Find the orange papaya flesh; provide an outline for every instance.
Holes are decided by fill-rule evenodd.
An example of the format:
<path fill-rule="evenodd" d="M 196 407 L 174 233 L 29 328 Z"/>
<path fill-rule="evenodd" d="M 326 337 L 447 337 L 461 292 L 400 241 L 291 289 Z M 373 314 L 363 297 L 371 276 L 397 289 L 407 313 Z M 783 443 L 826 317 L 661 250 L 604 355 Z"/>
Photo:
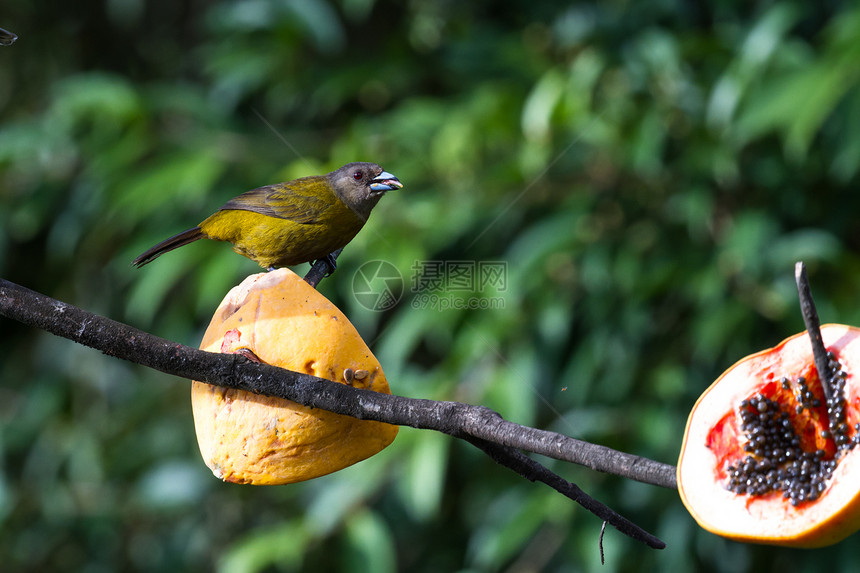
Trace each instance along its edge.
<path fill-rule="evenodd" d="M 398 426 L 350 417 L 304 406 L 291 401 L 196 382 L 192 382 L 192 410 L 201 455 L 216 477 L 228 482 L 259 485 L 285 484 L 311 479 L 334 472 L 376 454 L 392 442 L 398 431 Z M 242 354 L 250 359 L 364 389 L 389 394 L 390 389 L 380 365 L 351 323 L 332 303 L 288 268 L 252 275 L 230 291 L 216 311 L 201 343 L 201 349 L 214 352 Z"/>
<path fill-rule="evenodd" d="M 776 347 L 745 358 L 728 370 L 700 397 L 689 416 L 678 466 L 678 485 L 683 503 L 700 525 L 711 532 L 742 541 L 813 548 L 837 542 L 860 528 L 860 447 L 860 345 L 860 329 L 841 325 L 826 325 L 820 330 L 829 354 L 833 400 L 828 404 L 814 361 L 808 336 L 804 332 L 782 342 Z"/>

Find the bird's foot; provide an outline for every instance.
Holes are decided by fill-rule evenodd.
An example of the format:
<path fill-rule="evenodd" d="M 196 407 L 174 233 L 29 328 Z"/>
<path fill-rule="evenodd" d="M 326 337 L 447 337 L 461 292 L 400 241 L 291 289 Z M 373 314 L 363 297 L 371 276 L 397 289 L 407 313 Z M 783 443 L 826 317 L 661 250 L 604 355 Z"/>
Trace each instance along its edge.
<path fill-rule="evenodd" d="M 330 254 L 319 260 L 326 262 L 329 270 L 323 275 L 323 278 L 331 276 L 335 272 L 337 267 L 336 260 L 334 254 Z"/>

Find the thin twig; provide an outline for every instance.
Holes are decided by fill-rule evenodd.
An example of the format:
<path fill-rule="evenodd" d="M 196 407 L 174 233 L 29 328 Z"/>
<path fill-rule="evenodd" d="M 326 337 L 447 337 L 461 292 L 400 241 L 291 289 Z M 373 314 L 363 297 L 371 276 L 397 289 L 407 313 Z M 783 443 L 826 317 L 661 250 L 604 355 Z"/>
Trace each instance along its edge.
<path fill-rule="evenodd" d="M 483 451 L 495 461 L 500 464 L 505 466 L 531 481 L 539 481 L 546 484 L 574 501 L 603 520 L 604 526 L 608 522 L 621 532 L 630 537 L 641 541 L 651 547 L 657 549 L 665 549 L 665 543 L 603 504 L 594 499 L 573 483 L 567 481 L 516 449 L 505 447 L 488 441 L 471 438 L 465 439 Z"/>
<path fill-rule="evenodd" d="M 831 370 L 828 365 L 827 351 L 824 345 L 820 329 L 820 322 L 812 296 L 808 277 L 804 262 L 796 262 L 795 275 L 802 314 L 812 347 L 814 362 L 828 406 L 832 403 L 833 395 L 832 389 Z"/>
<path fill-rule="evenodd" d="M 4 46 L 8 46 L 13 44 L 18 38 L 17 34 L 7 30 L 0 28 L 0 45 Z"/>
<path fill-rule="evenodd" d="M 599 546 L 601 565 L 605 564 L 604 552 L 603 543 L 604 535 L 605 533 L 606 521 L 604 521 L 601 528 L 599 539 Z"/>

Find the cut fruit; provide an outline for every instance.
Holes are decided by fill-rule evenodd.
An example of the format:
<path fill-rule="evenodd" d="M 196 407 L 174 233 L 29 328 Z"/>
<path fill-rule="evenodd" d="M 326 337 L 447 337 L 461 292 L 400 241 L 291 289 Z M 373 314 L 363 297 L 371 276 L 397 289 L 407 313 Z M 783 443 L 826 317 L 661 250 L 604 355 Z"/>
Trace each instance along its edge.
<path fill-rule="evenodd" d="M 716 534 L 741 541 L 802 547 L 818 547 L 838 542 L 860 528 L 860 425 L 860 329 L 842 325 L 825 325 L 820 330 L 830 358 L 833 402 L 828 403 L 814 363 L 810 341 L 805 332 L 785 340 L 776 347 L 745 358 L 734 365 L 705 391 L 690 413 L 678 466 L 678 486 L 682 501 L 700 526 Z"/>
<path fill-rule="evenodd" d="M 341 469 L 375 454 L 391 443 L 398 431 L 398 426 L 354 418 L 300 405 L 291 401 L 196 382 L 192 383 L 192 405 L 199 446 L 203 459 L 217 477 L 230 482 L 263 485 L 285 484 L 315 478 Z M 216 311 L 201 344 L 201 349 L 213 352 L 240 353 L 253 360 L 382 393 L 391 393 L 382 368 L 347 318 L 321 294 L 287 268 L 250 276 L 230 291 Z"/>

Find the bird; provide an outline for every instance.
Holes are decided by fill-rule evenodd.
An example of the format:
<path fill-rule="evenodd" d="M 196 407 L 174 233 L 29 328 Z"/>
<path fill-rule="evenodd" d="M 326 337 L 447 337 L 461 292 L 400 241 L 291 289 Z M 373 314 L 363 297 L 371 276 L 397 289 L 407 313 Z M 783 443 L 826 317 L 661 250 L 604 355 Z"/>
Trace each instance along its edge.
<path fill-rule="evenodd" d="M 217 211 L 198 225 L 162 241 L 139 255 L 131 264 L 136 267 L 142 267 L 167 252 L 204 238 L 231 243 L 234 251 L 254 261 L 267 270 L 325 259 L 332 273 L 336 268 L 331 254 L 351 241 L 366 223 L 372 209 L 386 192 L 404 187 L 400 180 L 374 163 L 353 162 L 325 175 L 311 176 L 253 189 L 230 200 Z"/>

